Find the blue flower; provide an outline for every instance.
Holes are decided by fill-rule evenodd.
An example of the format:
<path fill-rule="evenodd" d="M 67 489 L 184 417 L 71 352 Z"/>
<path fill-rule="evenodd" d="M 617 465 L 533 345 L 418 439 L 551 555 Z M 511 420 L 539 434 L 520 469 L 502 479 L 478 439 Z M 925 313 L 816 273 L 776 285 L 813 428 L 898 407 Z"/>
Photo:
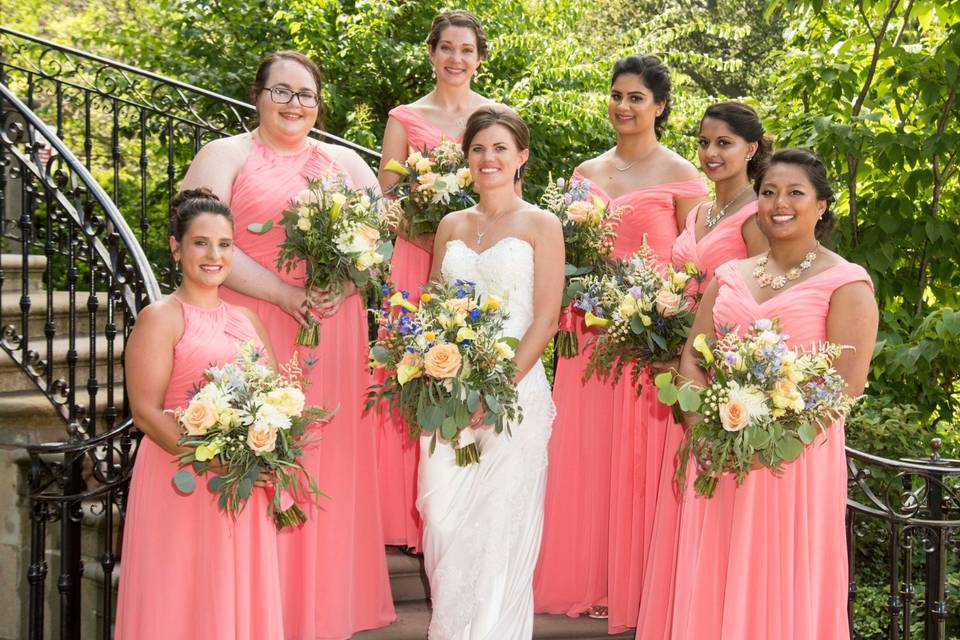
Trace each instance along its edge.
<path fill-rule="evenodd" d="M 404 290 L 400 293 L 402 293 L 402 297 L 405 299 L 408 299 L 409 297 L 409 292 L 406 290 Z"/>
<path fill-rule="evenodd" d="M 456 295 L 458 299 L 461 299 L 466 297 L 467 293 L 463 288 L 458 287 L 456 291 Z"/>
<path fill-rule="evenodd" d="M 387 296 L 390 292 L 390 288 L 388 286 L 384 285 L 381 288 L 381 292 L 383 296 Z"/>
<path fill-rule="evenodd" d="M 475 308 L 470 312 L 470 316 L 471 320 L 475 321 L 479 319 L 480 318 L 482 314 L 479 308 Z"/>

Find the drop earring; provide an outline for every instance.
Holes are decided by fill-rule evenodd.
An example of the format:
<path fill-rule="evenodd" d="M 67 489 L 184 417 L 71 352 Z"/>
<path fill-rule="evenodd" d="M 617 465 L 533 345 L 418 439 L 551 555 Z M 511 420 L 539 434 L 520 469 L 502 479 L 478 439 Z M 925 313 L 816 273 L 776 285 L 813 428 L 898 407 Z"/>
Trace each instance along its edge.
<path fill-rule="evenodd" d="M 519 166 L 518 165 L 515 176 L 515 181 L 519 181 L 521 178 L 521 171 Z"/>

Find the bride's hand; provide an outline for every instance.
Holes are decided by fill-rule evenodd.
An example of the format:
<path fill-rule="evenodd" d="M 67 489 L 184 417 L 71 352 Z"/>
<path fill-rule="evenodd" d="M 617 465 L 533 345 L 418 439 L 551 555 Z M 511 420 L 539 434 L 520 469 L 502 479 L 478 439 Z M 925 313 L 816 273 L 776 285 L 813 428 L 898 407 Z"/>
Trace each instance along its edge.
<path fill-rule="evenodd" d="M 470 420 L 469 427 L 476 429 L 483 426 L 486 413 L 485 407 L 482 400 L 479 405 L 472 415 Z"/>

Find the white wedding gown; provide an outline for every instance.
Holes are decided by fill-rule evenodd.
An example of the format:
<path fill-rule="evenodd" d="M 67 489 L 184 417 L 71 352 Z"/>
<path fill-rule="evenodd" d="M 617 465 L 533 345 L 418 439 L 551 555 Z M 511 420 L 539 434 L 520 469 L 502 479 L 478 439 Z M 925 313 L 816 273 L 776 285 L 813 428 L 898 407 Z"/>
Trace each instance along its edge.
<path fill-rule="evenodd" d="M 541 540 L 548 442 L 555 409 L 542 364 L 538 361 L 517 386 L 523 413 L 523 422 L 511 425 L 512 436 L 497 434 L 489 427 L 477 431 L 480 462 L 463 468 L 455 465 L 453 448 L 440 444 L 431 456 L 428 438 L 421 438 L 418 508 L 425 524 L 423 547 L 426 570 L 430 583 L 433 613 L 429 630 L 430 640 L 530 640 L 533 630 L 533 603 L 532 580 Z M 533 249 L 528 242 L 509 236 L 479 254 L 458 240 L 448 242 L 441 272 L 446 280 L 464 279 L 474 282 L 481 293 L 496 294 L 506 300 L 509 316 L 503 334 L 521 339 L 533 318 Z"/>

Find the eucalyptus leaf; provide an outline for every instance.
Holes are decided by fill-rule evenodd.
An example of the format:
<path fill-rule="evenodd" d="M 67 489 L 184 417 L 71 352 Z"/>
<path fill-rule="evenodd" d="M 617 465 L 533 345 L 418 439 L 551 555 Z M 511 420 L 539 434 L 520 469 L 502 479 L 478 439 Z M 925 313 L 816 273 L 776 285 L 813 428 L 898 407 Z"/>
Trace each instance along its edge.
<path fill-rule="evenodd" d="M 804 449 L 804 445 L 799 438 L 792 434 L 786 434 L 780 444 L 779 450 L 782 456 L 785 461 L 791 461 L 799 458 L 802 454 Z"/>
<path fill-rule="evenodd" d="M 686 412 L 695 412 L 700 408 L 701 400 L 698 390 L 690 385 L 682 385 L 678 391 L 678 399 L 680 408 Z"/>
<path fill-rule="evenodd" d="M 817 435 L 817 429 L 815 425 L 809 422 L 804 422 L 798 429 L 797 434 L 800 440 L 806 445 L 812 444 Z"/>
<path fill-rule="evenodd" d="M 660 388 L 657 395 L 659 401 L 666 405 L 671 406 L 677 403 L 679 395 L 678 389 L 675 385 L 671 384 Z"/>
<path fill-rule="evenodd" d="M 260 223 L 251 223 L 247 225 L 247 229 L 252 233 L 257 234 L 263 234 L 267 232 L 272 229 L 274 224 L 272 219 L 269 219 L 264 222 Z"/>
<path fill-rule="evenodd" d="M 191 472 L 185 469 L 180 469 L 173 475 L 173 481 L 177 489 L 184 494 L 191 494 L 196 488 L 196 478 Z"/>

